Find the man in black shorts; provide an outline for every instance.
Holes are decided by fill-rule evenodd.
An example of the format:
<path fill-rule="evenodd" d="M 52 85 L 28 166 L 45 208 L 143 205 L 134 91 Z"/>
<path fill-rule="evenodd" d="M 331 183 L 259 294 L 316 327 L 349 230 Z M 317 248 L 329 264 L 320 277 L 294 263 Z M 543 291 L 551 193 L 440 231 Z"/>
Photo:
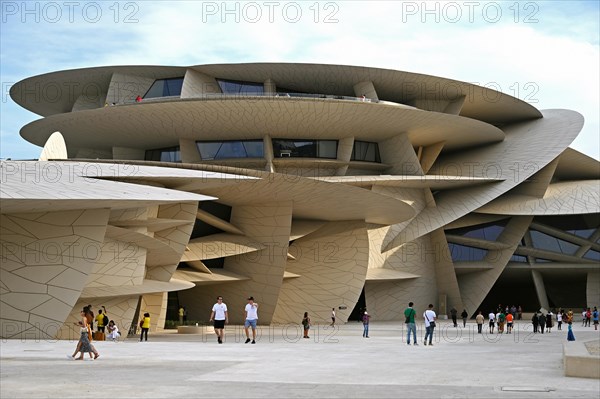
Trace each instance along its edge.
<path fill-rule="evenodd" d="M 228 318 L 227 305 L 223 303 L 223 299 L 220 295 L 217 298 L 217 303 L 213 306 L 210 318 L 210 322 L 214 320 L 214 331 L 217 336 L 217 340 L 219 344 L 223 344 L 224 332 L 224 327 L 227 322 L 228 324 Z"/>

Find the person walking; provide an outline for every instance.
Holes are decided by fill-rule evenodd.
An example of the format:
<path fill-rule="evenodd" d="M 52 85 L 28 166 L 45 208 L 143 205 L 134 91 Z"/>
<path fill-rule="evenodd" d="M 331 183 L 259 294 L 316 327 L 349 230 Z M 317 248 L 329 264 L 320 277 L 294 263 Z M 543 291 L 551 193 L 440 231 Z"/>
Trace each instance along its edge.
<path fill-rule="evenodd" d="M 504 328 L 506 320 L 506 315 L 503 311 L 499 311 L 501 312 L 497 315 L 498 325 L 498 334 L 500 334 L 504 333 Z"/>
<path fill-rule="evenodd" d="M 413 302 L 409 302 L 408 306 L 404 312 L 405 318 L 405 322 L 407 329 L 407 345 L 410 345 L 410 337 L 412 331 L 413 337 L 413 345 L 417 345 L 416 327 L 415 318 L 416 312 L 413 307 Z"/>
<path fill-rule="evenodd" d="M 517 320 L 522 320 L 522 307 L 519 305 L 517 309 Z"/>
<path fill-rule="evenodd" d="M 331 319 L 332 321 L 330 325 L 332 328 L 335 324 L 336 318 L 336 315 L 335 308 L 332 308 L 331 315 Z"/>
<path fill-rule="evenodd" d="M 91 329 L 87 320 L 86 313 L 83 309 L 80 313 L 81 321 L 73 324 L 80 326 L 80 336 L 78 344 L 75 351 L 72 356 L 66 356 L 72 360 L 85 360 L 84 359 L 84 354 L 89 352 L 90 359 L 94 359 L 100 356 L 92 345 L 89 338 L 91 334 Z M 82 354 L 76 359 L 74 358 L 79 351 Z M 94 353 L 95 357 L 92 357 Z"/>
<path fill-rule="evenodd" d="M 246 344 L 250 342 L 254 345 L 256 342 L 256 332 L 258 316 L 257 309 L 258 311 L 258 304 L 254 302 L 253 296 L 247 297 L 248 303 L 245 307 L 245 321 L 244 326 L 246 337 Z M 252 329 L 252 340 L 250 339 L 249 334 L 249 330 L 250 326 Z"/>
<path fill-rule="evenodd" d="M 484 317 L 482 313 L 482 311 L 479 311 L 477 316 L 476 317 L 476 321 L 479 335 L 480 334 L 482 333 L 482 328 L 484 321 Z"/>
<path fill-rule="evenodd" d="M 595 330 L 598 330 L 599 320 L 599 312 L 596 306 L 594 309 L 592 313 L 593 325 L 594 323 Z"/>
<path fill-rule="evenodd" d="M 491 311 L 488 316 L 489 324 L 489 331 L 492 335 L 494 333 L 495 321 L 495 313 L 492 311 Z"/>
<path fill-rule="evenodd" d="M 455 328 L 457 327 L 457 310 L 453 307 L 450 311 L 452 321 Z"/>
<path fill-rule="evenodd" d="M 546 318 L 541 311 L 538 317 L 539 332 L 540 330 L 541 334 L 544 334 L 544 330 L 546 322 Z"/>
<path fill-rule="evenodd" d="M 214 321 L 213 327 L 216 335 L 218 344 L 222 344 L 224 337 L 224 328 L 226 323 L 228 323 L 228 316 L 227 305 L 223 301 L 222 295 L 217 297 L 217 302 L 213 305 L 209 321 Z"/>
<path fill-rule="evenodd" d="M 508 313 L 506 316 L 507 329 L 507 334 L 512 334 L 513 324 L 514 317 L 512 313 Z"/>
<path fill-rule="evenodd" d="M 461 315 L 463 322 L 463 328 L 467 327 L 466 326 L 468 315 L 468 314 L 466 310 L 467 309 L 463 309 Z"/>
<path fill-rule="evenodd" d="M 424 312 L 423 316 L 425 320 L 426 333 L 424 340 L 424 345 L 427 345 L 427 340 L 429 337 L 429 346 L 433 345 L 432 343 L 435 326 L 436 314 L 433 310 L 433 304 L 429 304 L 428 309 Z"/>
<path fill-rule="evenodd" d="M 586 311 L 585 322 L 585 326 L 590 327 L 591 327 L 591 325 L 592 313 L 591 308 L 588 307 Z"/>
<path fill-rule="evenodd" d="M 305 311 L 302 321 L 304 335 L 303 338 L 310 338 L 308 334 L 310 327 L 311 323 L 310 318 L 307 311 L 306 313 Z"/>
<path fill-rule="evenodd" d="M 551 310 L 546 316 L 546 327 L 547 333 L 550 333 L 553 325 L 553 314 Z"/>
<path fill-rule="evenodd" d="M 150 318 L 150 314 L 146 312 L 145 314 L 144 312 L 144 316 L 140 322 L 141 332 L 140 337 L 140 341 L 141 343 L 143 339 L 145 336 L 145 340 L 147 343 L 148 337 L 148 333 L 150 326 L 151 319 Z"/>
<path fill-rule="evenodd" d="M 533 333 L 538 333 L 538 316 L 536 312 L 534 312 L 534 313 L 531 320 L 533 327 Z"/>
<path fill-rule="evenodd" d="M 562 312 L 559 308 L 559 310 L 556 315 L 557 323 L 557 330 L 562 330 L 561 325 L 562 327 L 562 322 L 563 316 Z"/>
<path fill-rule="evenodd" d="M 363 338 L 369 338 L 369 328 L 370 316 L 365 307 L 365 309 L 364 313 L 362 317 L 363 329 Z"/>

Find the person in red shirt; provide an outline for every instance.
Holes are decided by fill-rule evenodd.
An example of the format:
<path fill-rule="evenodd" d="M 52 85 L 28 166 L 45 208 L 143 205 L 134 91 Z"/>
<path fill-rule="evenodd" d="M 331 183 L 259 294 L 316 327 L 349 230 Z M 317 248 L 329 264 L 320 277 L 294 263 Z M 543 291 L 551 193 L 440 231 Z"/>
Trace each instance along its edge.
<path fill-rule="evenodd" d="M 506 316 L 507 328 L 507 334 L 511 334 L 512 333 L 513 323 L 513 315 L 510 313 L 509 312 Z"/>

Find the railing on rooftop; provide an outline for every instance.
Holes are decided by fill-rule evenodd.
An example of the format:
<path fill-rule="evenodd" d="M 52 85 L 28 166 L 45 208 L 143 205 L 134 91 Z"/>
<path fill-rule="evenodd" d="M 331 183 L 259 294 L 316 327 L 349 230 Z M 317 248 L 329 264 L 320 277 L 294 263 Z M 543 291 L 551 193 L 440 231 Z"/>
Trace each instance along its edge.
<path fill-rule="evenodd" d="M 379 100 L 365 97 L 357 97 L 336 95 L 320 94 L 298 93 L 293 93 L 250 93 L 246 94 L 240 93 L 236 94 L 218 93 L 208 93 L 197 96 L 182 98 L 178 96 L 160 97 L 145 98 L 140 101 L 130 100 L 108 104 L 108 103 L 104 106 L 113 106 L 126 105 L 138 103 L 145 103 L 179 101 L 210 99 L 228 99 L 237 98 L 247 100 L 254 97 L 279 99 L 293 99 L 297 98 L 306 99 L 317 99 L 338 100 L 360 102 L 379 103 Z"/>

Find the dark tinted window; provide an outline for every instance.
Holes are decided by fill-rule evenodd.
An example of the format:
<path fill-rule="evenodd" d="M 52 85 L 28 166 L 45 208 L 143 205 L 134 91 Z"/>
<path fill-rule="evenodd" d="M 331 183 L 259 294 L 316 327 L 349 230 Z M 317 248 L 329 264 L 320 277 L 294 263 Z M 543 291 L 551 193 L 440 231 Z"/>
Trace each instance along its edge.
<path fill-rule="evenodd" d="M 179 145 L 178 147 L 173 147 L 165 148 L 161 149 L 147 150 L 145 154 L 145 160 L 167 162 L 181 162 L 180 149 Z"/>
<path fill-rule="evenodd" d="M 376 162 L 381 163 L 380 155 L 379 152 L 378 143 L 373 142 L 355 141 L 351 157 L 351 161 L 361 161 Z"/>
<path fill-rule="evenodd" d="M 536 248 L 551 251 L 570 255 L 574 255 L 579 248 L 579 246 L 575 244 L 556 238 L 544 233 L 535 230 L 531 230 L 530 232 L 534 248 Z"/>
<path fill-rule="evenodd" d="M 264 157 L 263 140 L 251 140 L 249 141 L 234 141 L 212 142 L 197 142 L 197 146 L 203 160 L 209 160 L 235 158 L 260 158 Z"/>
<path fill-rule="evenodd" d="M 155 81 L 143 98 L 169 97 L 174 96 L 180 96 L 184 77 L 178 77 L 180 78 L 161 79 Z"/>
<path fill-rule="evenodd" d="M 236 81 L 217 79 L 217 81 L 221 89 L 224 94 L 235 94 L 248 95 L 257 94 L 259 95 L 264 93 L 264 83 Z"/>
<path fill-rule="evenodd" d="M 275 157 L 299 157 L 320 158 L 337 159 L 337 140 L 305 140 L 277 139 L 273 139 L 273 148 Z"/>

